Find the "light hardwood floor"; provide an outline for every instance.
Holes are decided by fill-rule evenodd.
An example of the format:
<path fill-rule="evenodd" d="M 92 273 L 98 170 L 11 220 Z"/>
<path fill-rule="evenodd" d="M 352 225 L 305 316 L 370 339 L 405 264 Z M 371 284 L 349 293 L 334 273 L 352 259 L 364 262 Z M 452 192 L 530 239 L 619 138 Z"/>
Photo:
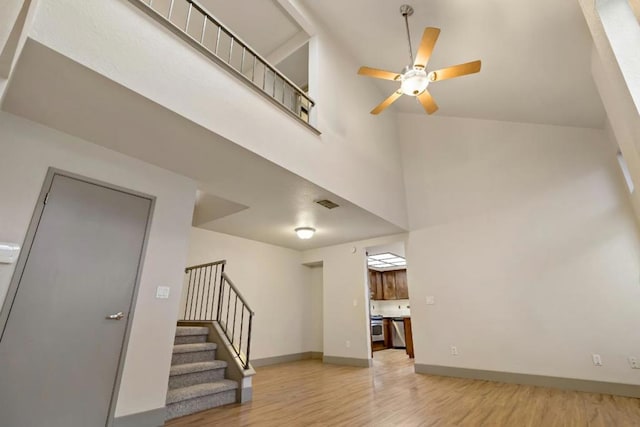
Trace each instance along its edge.
<path fill-rule="evenodd" d="M 244 405 L 232 405 L 173 420 L 166 425 L 175 427 L 240 426 L 535 426 L 616 426 L 640 426 L 640 399 L 489 382 L 414 374 L 413 364 L 401 350 L 386 350 L 374 353 L 374 365 L 371 369 L 326 365 L 318 361 L 304 361 L 259 368 L 254 379 L 254 396 L 252 402 Z"/>

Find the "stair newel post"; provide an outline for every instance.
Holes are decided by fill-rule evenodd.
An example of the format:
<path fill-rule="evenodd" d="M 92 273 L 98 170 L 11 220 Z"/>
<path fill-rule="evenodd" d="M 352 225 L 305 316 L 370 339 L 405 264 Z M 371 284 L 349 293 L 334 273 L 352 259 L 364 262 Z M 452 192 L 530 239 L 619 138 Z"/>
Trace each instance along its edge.
<path fill-rule="evenodd" d="M 187 320 L 187 309 L 189 302 L 191 290 L 192 274 L 192 270 L 190 269 L 185 269 L 185 274 L 187 273 L 189 274 L 187 290 L 187 295 L 185 300 L 183 318 L 185 320 Z"/>
<path fill-rule="evenodd" d="M 250 356 L 251 336 L 252 326 L 252 322 L 254 314 L 253 312 L 249 310 L 249 314 L 248 333 L 247 348 L 245 364 L 244 365 L 245 369 L 248 369 L 249 365 Z"/>

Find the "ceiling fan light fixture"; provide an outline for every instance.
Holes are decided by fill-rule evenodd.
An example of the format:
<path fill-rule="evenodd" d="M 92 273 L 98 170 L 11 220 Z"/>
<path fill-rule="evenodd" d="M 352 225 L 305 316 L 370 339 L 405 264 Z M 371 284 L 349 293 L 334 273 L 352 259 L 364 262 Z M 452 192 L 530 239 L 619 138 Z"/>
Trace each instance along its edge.
<path fill-rule="evenodd" d="M 426 90 L 429 84 L 429 78 L 424 68 L 418 67 L 412 67 L 401 75 L 401 90 L 403 94 L 411 96 L 417 96 Z"/>

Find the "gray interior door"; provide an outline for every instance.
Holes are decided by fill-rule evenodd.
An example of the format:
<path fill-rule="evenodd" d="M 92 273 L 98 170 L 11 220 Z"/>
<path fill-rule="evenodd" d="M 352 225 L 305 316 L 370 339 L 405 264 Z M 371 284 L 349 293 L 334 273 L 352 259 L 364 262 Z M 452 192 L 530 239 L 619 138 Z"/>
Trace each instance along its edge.
<path fill-rule="evenodd" d="M 0 319 L 9 315 L 5 324 L 0 323 L 0 424 L 4 427 L 52 427 L 99 426 L 107 424 L 135 288 L 152 204 L 150 199 L 55 173 L 21 277 L 14 295 L 7 296 Z M 121 311 L 124 317 L 120 319 L 106 318 Z"/>

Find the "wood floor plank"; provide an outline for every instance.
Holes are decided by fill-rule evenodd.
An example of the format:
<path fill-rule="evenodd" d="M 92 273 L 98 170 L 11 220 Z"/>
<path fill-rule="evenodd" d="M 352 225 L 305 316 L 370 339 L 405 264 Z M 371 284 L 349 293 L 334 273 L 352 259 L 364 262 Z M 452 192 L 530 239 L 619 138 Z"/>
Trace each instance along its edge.
<path fill-rule="evenodd" d="M 412 362 L 402 350 L 383 350 L 375 353 L 373 367 L 369 369 L 323 364 L 315 359 L 259 368 L 253 381 L 254 389 L 253 401 L 243 405 L 230 405 L 170 421 L 166 426 L 177 427 L 243 426 L 438 426 L 498 426 L 561 427 L 584 426 L 597 427 L 640 426 L 640 399 L 473 380 L 450 378 L 415 374 Z"/>

